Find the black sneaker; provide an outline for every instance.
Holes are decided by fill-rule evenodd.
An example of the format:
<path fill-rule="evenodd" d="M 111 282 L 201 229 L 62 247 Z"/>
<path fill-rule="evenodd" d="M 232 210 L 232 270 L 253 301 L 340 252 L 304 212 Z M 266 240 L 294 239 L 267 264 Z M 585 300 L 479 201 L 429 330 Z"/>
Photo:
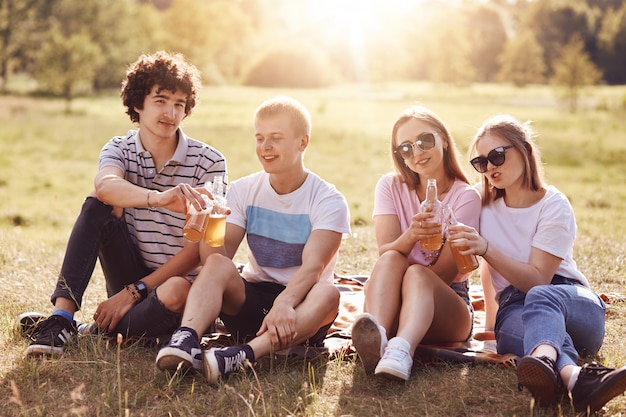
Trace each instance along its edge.
<path fill-rule="evenodd" d="M 65 347 L 73 338 L 77 332 L 74 321 L 71 322 L 59 315 L 52 315 L 38 324 L 35 331 L 37 337 L 26 350 L 26 356 L 45 355 L 60 356 L 63 352 Z"/>
<path fill-rule="evenodd" d="M 204 374 L 207 380 L 211 384 L 215 384 L 221 376 L 223 378 L 229 374 L 243 368 L 245 368 L 250 361 L 249 358 L 253 358 L 253 353 L 251 349 L 247 344 L 242 346 L 233 346 L 221 348 L 212 348 L 204 353 L 203 358 L 203 362 Z"/>
<path fill-rule="evenodd" d="M 526 387 L 531 393 L 538 405 L 542 407 L 552 406 L 558 402 L 562 393 L 562 382 L 555 361 L 546 356 L 537 357 L 529 356 L 525 356 L 517 363 L 517 370 L 518 382 L 520 387 Z"/>
<path fill-rule="evenodd" d="M 15 320 L 14 327 L 17 332 L 23 337 L 30 339 L 33 341 L 36 339 L 38 329 L 41 329 L 38 325 L 44 321 L 48 317 L 43 314 L 36 312 L 27 312 L 19 315 Z"/>
<path fill-rule="evenodd" d="M 180 368 L 183 372 L 191 368 L 200 371 L 202 368 L 202 351 L 195 332 L 190 329 L 178 329 L 172 334 L 169 345 L 159 350 L 156 360 L 156 366 L 161 370 L 165 370 L 176 371 Z"/>
<path fill-rule="evenodd" d="M 591 414 L 601 409 L 610 400 L 626 391 L 626 367 L 615 369 L 602 366 L 594 363 L 584 365 L 580 371 L 578 378 L 571 392 L 572 403 L 576 412 L 581 413 Z"/>

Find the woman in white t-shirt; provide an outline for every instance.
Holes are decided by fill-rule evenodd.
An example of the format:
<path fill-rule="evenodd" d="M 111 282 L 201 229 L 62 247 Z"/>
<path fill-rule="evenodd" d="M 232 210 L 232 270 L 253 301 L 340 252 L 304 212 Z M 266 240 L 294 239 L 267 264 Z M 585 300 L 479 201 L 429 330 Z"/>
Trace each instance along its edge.
<path fill-rule="evenodd" d="M 533 141 L 534 133 L 530 125 L 507 115 L 500 115 L 487 120 L 478 131 L 469 149 L 479 155 L 471 160 L 473 167 L 482 174 L 482 197 L 483 207 L 480 218 L 480 234 L 468 225 L 450 228 L 450 237 L 457 245 L 469 247 L 465 252 L 482 256 L 488 267 L 481 270 L 484 285 L 490 282 L 494 289 L 498 307 L 495 323 L 495 330 L 498 352 L 515 354 L 520 357 L 517 363 L 518 382 L 529 390 L 540 406 L 554 405 L 567 390 L 570 394 L 576 412 L 595 412 L 611 399 L 626 390 L 626 367 L 617 370 L 592 363 L 581 367 L 577 365 L 578 356 L 587 357 L 598 353 L 603 341 L 605 326 L 605 305 L 599 296 L 591 290 L 587 279 L 578 269 L 572 257 L 576 228 L 574 213 L 567 197 L 555 188 L 544 183 L 540 155 Z"/>
<path fill-rule="evenodd" d="M 392 130 L 391 149 L 395 171 L 382 177 L 376 187 L 373 217 L 378 248 L 380 256 L 365 286 L 364 313 L 357 318 L 352 327 L 352 340 L 366 372 L 406 381 L 410 377 L 415 349 L 421 343 L 436 343 L 464 341 L 471 337 L 473 312 L 468 294 L 468 273 L 459 273 L 447 242 L 438 251 L 428 251 L 421 246 L 420 240 L 440 234 L 442 225 L 431 220 L 432 213 L 419 213 L 425 199 L 427 180 L 433 178 L 437 180 L 439 201 L 451 207 L 459 221 L 477 229 L 480 215 L 480 197 L 478 191 L 470 185 L 459 163 L 458 152 L 451 134 L 437 115 L 422 106 L 412 106 L 401 113 Z"/>

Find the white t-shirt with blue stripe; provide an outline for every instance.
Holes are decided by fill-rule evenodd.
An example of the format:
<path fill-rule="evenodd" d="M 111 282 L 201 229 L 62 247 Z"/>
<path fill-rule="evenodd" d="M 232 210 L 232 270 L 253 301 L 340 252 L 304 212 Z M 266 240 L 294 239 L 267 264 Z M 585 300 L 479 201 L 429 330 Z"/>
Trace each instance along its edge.
<path fill-rule="evenodd" d="M 309 172 L 305 181 L 300 188 L 291 193 L 282 195 L 275 192 L 269 181 L 269 174 L 262 171 L 232 182 L 227 194 L 228 205 L 232 212 L 227 217 L 227 222 L 237 225 L 245 229 L 248 248 L 248 262 L 244 267 L 242 274 L 245 279 L 251 282 L 273 282 L 286 285 L 302 263 L 302 252 L 311 232 L 318 229 L 329 230 L 344 234 L 350 234 L 349 211 L 345 198 L 333 185 L 326 182 L 314 173 Z M 332 282 L 337 256 L 336 254 L 323 273 L 320 281 Z"/>

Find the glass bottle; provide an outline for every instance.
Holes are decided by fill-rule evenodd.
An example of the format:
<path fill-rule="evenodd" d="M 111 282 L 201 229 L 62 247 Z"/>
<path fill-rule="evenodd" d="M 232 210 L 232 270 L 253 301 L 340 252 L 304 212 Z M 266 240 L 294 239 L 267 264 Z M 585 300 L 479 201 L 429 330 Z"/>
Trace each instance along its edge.
<path fill-rule="evenodd" d="M 207 225 L 209 219 L 209 215 L 212 210 L 212 202 L 207 195 L 202 194 L 202 197 L 205 203 L 206 208 L 202 210 L 198 210 L 189 202 L 188 202 L 186 218 L 182 231 L 185 239 L 195 243 L 200 241 L 204 235 Z M 209 189 L 210 183 L 205 184 L 205 188 Z"/>
<path fill-rule="evenodd" d="M 433 213 L 434 217 L 424 221 L 438 223 L 440 232 L 428 238 L 420 240 L 420 244 L 423 249 L 433 251 L 438 250 L 441 248 L 443 241 L 443 236 L 441 224 L 442 223 L 441 219 L 442 215 L 441 210 L 442 205 L 438 198 L 437 184 L 436 179 L 432 178 L 427 180 L 426 195 L 426 199 L 421 203 L 420 211 L 423 212 Z"/>
<path fill-rule="evenodd" d="M 456 241 L 450 241 L 450 248 L 459 273 L 468 273 L 478 268 L 479 264 L 476 256 L 472 254 L 466 255 L 459 253 L 468 249 L 466 246 L 455 246 L 452 244 Z M 447 225 L 448 227 L 461 224 L 454 215 L 454 213 L 450 207 L 446 205 L 444 209 Z"/>
<path fill-rule="evenodd" d="M 206 229 L 204 235 L 204 241 L 208 246 L 215 247 L 223 246 L 224 242 L 226 223 L 226 203 L 223 180 L 221 176 L 215 176 L 213 182 L 213 186 L 211 192 L 213 196 L 213 206 L 208 218 Z"/>

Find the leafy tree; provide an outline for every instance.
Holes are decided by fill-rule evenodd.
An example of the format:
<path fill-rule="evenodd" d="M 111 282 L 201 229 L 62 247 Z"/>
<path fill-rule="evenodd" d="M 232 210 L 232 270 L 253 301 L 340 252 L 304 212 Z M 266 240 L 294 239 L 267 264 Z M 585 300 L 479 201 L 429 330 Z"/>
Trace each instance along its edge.
<path fill-rule="evenodd" d="M 41 49 L 35 73 L 35 77 L 42 87 L 51 92 L 62 95 L 66 101 L 66 111 L 71 112 L 71 102 L 81 84 L 90 86 L 99 63 L 100 49 L 86 33 L 78 33 L 67 36 L 58 29 L 58 24 L 53 24 L 49 32 L 49 40 Z"/>
<path fill-rule="evenodd" d="M 501 65 L 499 76 L 499 80 L 511 82 L 518 87 L 523 87 L 531 83 L 539 83 L 545 80 L 546 65 L 544 59 L 544 52 L 542 47 L 537 41 L 531 32 L 527 31 L 519 34 L 507 42 L 502 53 L 499 58 Z"/>
<path fill-rule="evenodd" d="M 22 40 L 33 27 L 35 23 L 33 9 L 38 0 L 0 0 L 0 92 L 6 92 L 6 85 L 11 73 L 10 65 L 13 58 L 15 58 L 20 49 Z"/>
<path fill-rule="evenodd" d="M 117 88 L 124 76 L 126 65 L 130 62 L 134 61 L 139 54 L 153 49 L 155 45 L 153 40 L 157 33 L 159 25 L 157 21 L 158 13 L 154 6 L 148 5 L 141 6 L 133 2 L 122 0 L 77 1 L 73 0 L 48 0 L 53 6 L 41 11 L 49 25 L 58 24 L 57 30 L 65 37 L 70 38 L 72 34 L 82 34 L 92 43 L 98 45 L 101 55 L 92 81 L 93 87 L 97 90 L 105 88 Z"/>
<path fill-rule="evenodd" d="M 619 10 L 605 14 L 602 23 L 600 31 L 598 35 L 599 55 L 598 61 L 604 72 L 605 81 L 610 84 L 622 84 L 626 83 L 626 61 L 624 58 L 626 55 L 626 2 Z"/>
<path fill-rule="evenodd" d="M 429 39 L 425 47 L 428 58 L 428 74 L 430 81 L 454 84 L 464 84 L 470 82 L 474 79 L 476 71 L 470 60 L 471 45 L 464 30 L 458 30 L 465 26 L 464 18 L 455 13 L 447 6 L 441 9 L 430 25 L 424 29 L 428 31 Z"/>
<path fill-rule="evenodd" d="M 177 0 L 166 10 L 161 17 L 163 32 L 157 35 L 157 42 L 160 49 L 175 51 L 183 54 L 185 57 L 202 71 L 207 67 L 209 60 L 205 51 L 209 48 L 209 36 L 211 23 L 208 19 L 207 2 L 203 1 L 187 0 Z"/>
<path fill-rule="evenodd" d="M 228 81 L 238 80 L 241 76 L 245 63 L 248 59 L 251 46 L 250 40 L 254 33 L 251 29 L 252 23 L 251 17 L 244 12 L 238 3 L 228 0 L 218 0 L 210 3 L 208 7 L 208 17 L 211 22 L 210 28 L 208 49 L 206 53 L 210 56 L 212 63 L 222 77 Z"/>
<path fill-rule="evenodd" d="M 561 49 L 566 45 L 574 34 L 581 36 L 585 41 L 587 47 L 591 48 L 594 36 L 588 17 L 586 4 L 582 2 L 573 2 L 561 0 L 537 0 L 531 4 L 521 22 L 522 27 L 532 31 L 544 51 L 545 57 L 544 61 L 548 66 L 548 74 L 552 73 L 552 64 L 557 56 L 561 53 Z"/>
<path fill-rule="evenodd" d="M 623 4 L 623 0 L 584 0 L 590 8 L 597 8 L 604 12 L 608 12 L 616 10 L 620 8 Z"/>
<path fill-rule="evenodd" d="M 480 6 L 468 12 L 466 20 L 467 24 L 465 29 L 472 45 L 469 57 L 470 61 L 476 70 L 476 80 L 484 82 L 494 81 L 500 68 L 500 63 L 497 58 L 502 52 L 507 40 L 506 32 L 501 18 L 499 12 L 492 7 L 484 6 Z"/>
<path fill-rule="evenodd" d="M 91 41 L 100 47 L 101 58 L 93 80 L 93 85 L 96 90 L 108 88 L 119 88 L 121 81 L 124 77 L 128 63 L 135 61 L 141 53 L 155 51 L 158 47 L 155 40 L 160 27 L 158 10 L 152 5 L 140 5 L 124 0 L 99 0 L 83 2 L 89 4 L 93 9 L 93 18 L 87 22 L 87 28 Z"/>
<path fill-rule="evenodd" d="M 578 107 L 578 101 L 583 88 L 588 86 L 597 84 L 602 78 L 602 73 L 591 60 L 588 54 L 585 50 L 583 41 L 580 37 L 575 35 L 570 41 L 562 50 L 561 55 L 553 62 L 554 74 L 552 78 L 552 82 L 555 87 L 561 91 L 561 95 L 568 101 L 570 112 L 576 112 Z"/>
<path fill-rule="evenodd" d="M 300 43 L 295 43 L 291 45 L 279 47 L 271 50 L 262 56 L 251 67 L 244 80 L 244 85 L 267 87 L 306 88 L 314 88 L 328 86 L 334 81 L 331 67 L 323 54 L 312 46 Z"/>

